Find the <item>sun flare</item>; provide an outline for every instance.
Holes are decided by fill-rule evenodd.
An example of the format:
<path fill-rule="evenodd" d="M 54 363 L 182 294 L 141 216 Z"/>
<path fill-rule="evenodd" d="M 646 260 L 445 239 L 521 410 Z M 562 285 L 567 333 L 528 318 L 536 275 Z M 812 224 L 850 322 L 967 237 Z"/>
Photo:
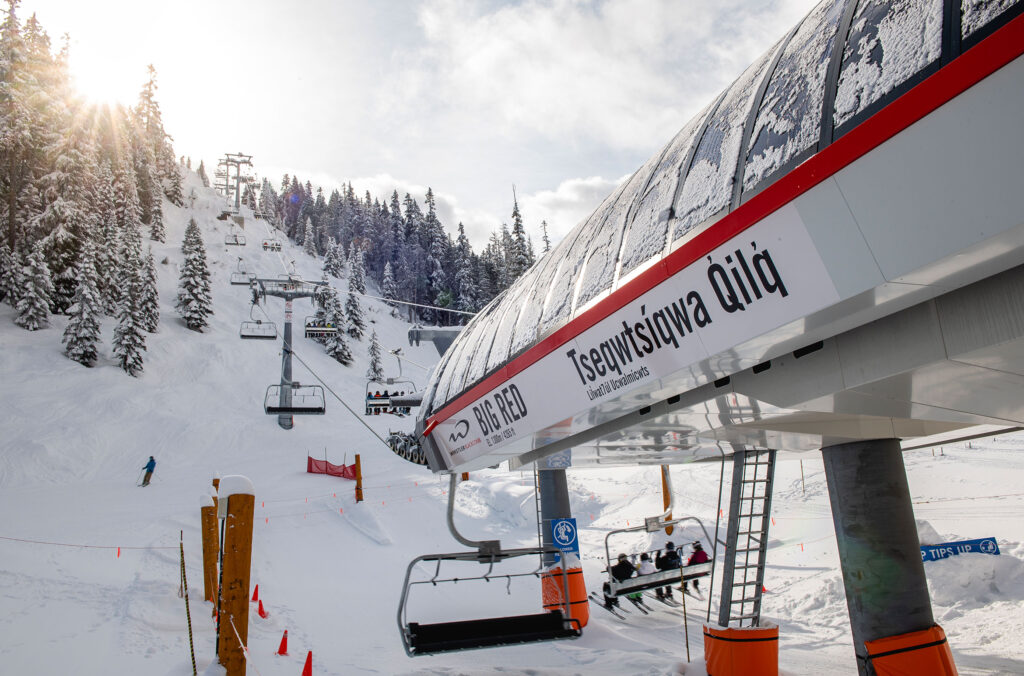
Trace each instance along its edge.
<path fill-rule="evenodd" d="M 118 63 L 110 59 L 102 59 L 72 58 L 70 64 L 71 71 L 77 92 L 91 102 L 105 104 L 121 104 L 127 106 L 133 105 L 145 80 L 143 70 L 123 63 Z"/>

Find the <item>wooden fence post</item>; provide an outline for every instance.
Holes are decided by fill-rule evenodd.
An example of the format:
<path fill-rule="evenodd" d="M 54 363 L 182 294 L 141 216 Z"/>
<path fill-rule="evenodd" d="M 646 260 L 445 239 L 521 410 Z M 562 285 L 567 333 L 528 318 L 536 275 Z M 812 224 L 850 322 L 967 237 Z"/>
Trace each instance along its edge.
<path fill-rule="evenodd" d="M 355 464 L 356 482 L 355 497 L 357 503 L 363 501 L 362 477 L 361 470 L 361 465 L 360 454 L 355 454 Z"/>
<path fill-rule="evenodd" d="M 244 475 L 225 476 L 220 482 L 220 512 L 224 521 L 224 537 L 220 592 L 220 608 L 218 616 L 218 661 L 226 669 L 226 676 L 244 676 L 246 671 L 245 655 L 242 648 L 247 642 L 253 521 L 255 500 L 253 484 Z"/>
<path fill-rule="evenodd" d="M 204 600 L 215 602 L 217 578 L 217 560 L 219 552 L 219 538 L 217 526 L 217 519 L 215 498 L 211 495 L 205 495 L 200 497 L 204 590 Z"/>

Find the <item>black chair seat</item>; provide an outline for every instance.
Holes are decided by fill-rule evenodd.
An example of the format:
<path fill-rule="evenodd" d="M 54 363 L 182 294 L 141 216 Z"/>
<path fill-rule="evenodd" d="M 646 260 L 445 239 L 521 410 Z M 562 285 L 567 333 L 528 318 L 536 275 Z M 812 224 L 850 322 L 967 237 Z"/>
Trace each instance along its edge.
<path fill-rule="evenodd" d="M 421 655 L 532 642 L 577 638 L 582 634 L 578 620 L 564 618 L 560 610 L 536 614 L 427 624 L 409 623 L 407 630 L 408 641 L 414 655 Z"/>

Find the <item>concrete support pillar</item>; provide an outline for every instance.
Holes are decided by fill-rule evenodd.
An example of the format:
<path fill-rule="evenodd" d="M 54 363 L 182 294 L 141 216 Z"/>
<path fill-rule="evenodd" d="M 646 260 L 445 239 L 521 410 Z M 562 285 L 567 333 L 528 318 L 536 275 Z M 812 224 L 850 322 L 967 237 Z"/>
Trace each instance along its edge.
<path fill-rule="evenodd" d="M 538 479 L 540 494 L 542 543 L 547 546 L 553 546 L 554 544 L 551 528 L 551 520 L 572 517 L 568 493 L 566 473 L 564 469 L 540 469 Z M 555 562 L 556 557 L 551 554 L 544 554 L 544 566 L 549 566 Z"/>
<path fill-rule="evenodd" d="M 934 623 L 902 454 L 898 440 L 884 439 L 827 446 L 822 451 L 859 673 L 865 676 L 875 674 L 867 660 L 864 642 L 929 629 Z"/>
<path fill-rule="evenodd" d="M 244 676 L 246 672 L 246 662 L 242 647 L 247 645 L 254 503 L 254 491 L 251 481 L 243 476 L 224 476 L 220 483 L 220 504 L 224 527 L 223 560 L 221 574 L 217 648 L 219 663 L 225 668 L 226 676 Z"/>

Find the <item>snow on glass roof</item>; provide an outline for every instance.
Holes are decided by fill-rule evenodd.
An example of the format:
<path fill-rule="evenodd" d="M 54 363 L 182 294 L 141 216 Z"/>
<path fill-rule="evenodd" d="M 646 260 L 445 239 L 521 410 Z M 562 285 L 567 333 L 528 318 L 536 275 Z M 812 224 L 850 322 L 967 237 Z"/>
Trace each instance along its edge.
<path fill-rule="evenodd" d="M 943 59 L 950 60 L 1024 9 L 1024 0 L 823 0 L 795 27 L 694 118 L 544 257 L 473 319 L 439 363 L 426 390 L 423 413 L 433 413 L 582 312 L 686 241 L 937 70 Z M 942 39 L 958 32 L 961 40 Z"/>

